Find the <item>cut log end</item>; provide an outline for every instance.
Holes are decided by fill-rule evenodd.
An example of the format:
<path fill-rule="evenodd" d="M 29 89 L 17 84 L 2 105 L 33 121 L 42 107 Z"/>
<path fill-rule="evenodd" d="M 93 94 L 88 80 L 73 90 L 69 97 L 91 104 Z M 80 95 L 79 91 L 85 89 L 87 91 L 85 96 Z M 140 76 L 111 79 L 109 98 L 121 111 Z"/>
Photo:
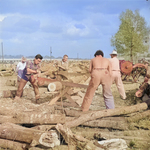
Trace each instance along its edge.
<path fill-rule="evenodd" d="M 62 89 L 62 85 L 61 82 L 51 82 L 53 83 L 49 83 L 48 88 L 49 91 L 52 92 L 57 91 L 61 89 Z"/>

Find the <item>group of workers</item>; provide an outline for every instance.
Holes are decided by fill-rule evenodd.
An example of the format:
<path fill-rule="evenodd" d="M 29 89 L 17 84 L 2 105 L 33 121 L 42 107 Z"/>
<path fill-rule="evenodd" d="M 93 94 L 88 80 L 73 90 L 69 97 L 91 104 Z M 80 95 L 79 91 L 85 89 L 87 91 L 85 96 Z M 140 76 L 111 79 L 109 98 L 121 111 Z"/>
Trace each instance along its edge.
<path fill-rule="evenodd" d="M 113 109 L 115 108 L 113 94 L 112 96 L 111 85 L 114 83 L 114 81 L 117 86 L 117 87 L 122 99 L 126 99 L 126 96 L 124 88 L 121 77 L 119 62 L 118 58 L 117 57 L 117 51 L 113 50 L 111 54 L 110 53 L 111 58 L 110 60 L 106 58 L 103 57 L 104 55 L 103 51 L 99 50 L 93 55 L 95 56 L 90 62 L 89 72 L 91 73 L 91 79 L 85 95 L 83 101 L 81 108 L 82 108 L 82 111 L 88 111 L 92 102 L 92 101 L 95 91 L 100 84 L 102 85 L 103 91 L 103 95 L 106 108 L 107 109 Z"/>
<path fill-rule="evenodd" d="M 40 54 L 37 54 L 34 59 L 35 60 L 29 61 L 31 60 L 27 61 L 26 62 L 26 58 L 22 57 L 22 61 L 18 63 L 16 70 L 17 74 L 18 74 L 17 77 L 18 88 L 16 93 L 15 100 L 16 100 L 20 99 L 21 95 L 22 97 L 23 89 L 28 81 L 32 84 L 34 90 L 36 102 L 38 103 L 38 101 L 40 98 L 40 96 L 37 82 L 35 80 L 35 75 L 36 77 L 40 76 L 41 71 L 40 68 L 40 64 L 43 58 Z M 68 68 L 68 56 L 66 55 L 64 55 L 62 61 L 60 61 L 57 65 L 60 71 L 61 70 L 67 70 Z"/>
<path fill-rule="evenodd" d="M 117 57 L 117 51 L 113 50 L 111 54 L 110 53 L 111 59 L 104 58 L 104 55 L 103 51 L 99 50 L 93 55 L 95 56 L 90 62 L 89 71 L 91 75 L 91 79 L 85 95 L 83 101 L 82 105 L 81 107 L 82 111 L 88 111 L 92 102 L 93 97 L 96 90 L 101 83 L 103 90 L 103 95 L 106 108 L 107 109 L 114 109 L 115 107 L 114 100 L 111 89 L 111 85 L 115 82 L 122 99 L 126 99 L 126 96 L 124 88 L 121 77 L 119 62 L 118 58 Z M 31 75 L 35 74 L 40 77 L 40 64 L 43 58 L 39 53 L 38 55 L 36 55 L 33 61 L 27 61 L 23 56 L 22 61 L 23 62 L 18 63 L 17 67 L 18 77 L 17 76 L 18 84 L 18 89 L 15 98 L 15 100 L 19 99 L 22 95 L 23 89 L 28 81 L 31 83 L 34 89 L 36 102 L 40 99 L 39 91 L 38 86 L 34 79 L 32 78 L 33 76 Z M 61 70 L 65 71 L 68 69 L 68 56 L 64 54 L 62 61 L 56 64 L 58 65 L 60 72 Z"/>

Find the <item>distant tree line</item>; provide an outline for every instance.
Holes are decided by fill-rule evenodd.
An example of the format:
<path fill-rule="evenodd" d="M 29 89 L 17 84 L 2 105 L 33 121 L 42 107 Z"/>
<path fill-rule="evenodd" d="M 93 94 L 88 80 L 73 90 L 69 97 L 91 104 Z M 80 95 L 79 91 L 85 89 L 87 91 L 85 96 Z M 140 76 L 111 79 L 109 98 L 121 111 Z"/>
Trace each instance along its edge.
<path fill-rule="evenodd" d="M 4 55 L 3 58 L 6 59 L 21 59 L 23 56 L 27 58 L 33 58 L 33 60 L 35 56 L 31 56 L 17 55 Z M 62 57 L 57 57 L 51 56 L 51 57 L 46 55 L 45 57 L 44 55 L 44 59 L 62 59 Z M 69 59 L 83 59 L 81 58 L 70 58 L 69 56 Z M 0 59 L 2 59 L 2 55 L 0 55 Z"/>

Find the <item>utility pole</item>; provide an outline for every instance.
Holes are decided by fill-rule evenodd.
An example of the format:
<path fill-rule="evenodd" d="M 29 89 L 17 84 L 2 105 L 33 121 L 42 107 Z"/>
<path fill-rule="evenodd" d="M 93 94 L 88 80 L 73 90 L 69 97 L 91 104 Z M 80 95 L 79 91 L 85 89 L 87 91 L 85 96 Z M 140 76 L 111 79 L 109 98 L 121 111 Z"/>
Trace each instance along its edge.
<path fill-rule="evenodd" d="M 51 46 L 50 49 L 50 60 L 51 60 L 52 48 Z"/>
<path fill-rule="evenodd" d="M 2 55 L 2 64 L 3 62 L 4 57 L 3 54 L 3 42 L 1 42 Z"/>

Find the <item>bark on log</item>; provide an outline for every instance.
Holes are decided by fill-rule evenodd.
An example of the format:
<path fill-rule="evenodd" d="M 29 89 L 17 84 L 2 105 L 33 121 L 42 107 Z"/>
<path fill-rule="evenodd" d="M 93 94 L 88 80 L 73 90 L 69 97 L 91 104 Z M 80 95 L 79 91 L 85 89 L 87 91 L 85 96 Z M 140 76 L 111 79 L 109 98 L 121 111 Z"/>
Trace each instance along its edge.
<path fill-rule="evenodd" d="M 140 113 L 137 113 L 137 114 L 131 117 L 127 117 L 126 120 L 129 122 L 135 122 L 141 119 L 143 119 L 150 116 L 150 110 L 145 111 Z"/>
<path fill-rule="evenodd" d="M 35 112 L 28 112 L 24 113 L 17 113 L 16 115 L 12 116 L 1 116 L 0 121 L 0 123 L 11 122 L 11 123 L 22 124 L 32 124 L 36 125 L 45 124 L 50 124 L 65 123 L 65 116 L 64 114 L 58 115 L 60 114 L 51 114 L 47 113 Z"/>
<path fill-rule="evenodd" d="M 50 83 L 58 81 L 55 79 L 51 79 L 38 77 L 37 79 L 38 81 L 38 86 L 42 86 L 47 87 Z"/>
<path fill-rule="evenodd" d="M 105 128 L 119 130 L 126 130 L 128 129 L 128 125 L 126 119 L 123 117 L 105 117 L 107 118 L 103 118 L 99 119 L 86 122 L 80 125 L 83 125 L 81 126 L 92 127 Z M 75 117 L 66 117 L 66 122 L 71 121 L 72 121 L 77 118 Z"/>
<path fill-rule="evenodd" d="M 17 116 L 13 116 L 19 121 L 17 122 L 31 124 L 51 124 L 64 123 L 65 117 L 65 115 L 64 114 L 58 115 L 60 114 L 55 114 L 43 113 L 39 112 L 35 113 L 31 112 L 26 113 L 28 112 L 24 113 L 21 113 L 15 115 Z"/>
<path fill-rule="evenodd" d="M 105 149 L 96 146 L 90 141 L 81 136 L 73 134 L 71 130 L 65 126 L 61 125 L 62 124 L 58 124 L 55 126 L 57 130 L 58 130 L 65 140 L 66 144 L 67 142 L 69 146 L 70 145 L 76 146 L 76 149 L 80 149 L 93 150 L 103 150 Z"/>
<path fill-rule="evenodd" d="M 143 110 L 146 110 L 148 107 L 149 106 L 145 103 L 141 103 L 139 104 L 138 104 L 131 106 L 122 107 L 114 109 L 108 109 L 100 111 L 91 112 L 91 113 L 86 112 L 86 114 L 83 114 L 78 118 L 72 121 L 66 122 L 66 126 L 69 127 L 74 127 L 84 123 L 85 122 L 93 120 L 104 117 L 119 115 L 127 114 Z"/>
<path fill-rule="evenodd" d="M 16 120 L 12 117 L 14 116 L 8 116 L 0 115 L 0 123 L 11 122 L 12 123 L 16 123 Z"/>
<path fill-rule="evenodd" d="M 43 146 L 50 147 L 54 147 L 54 145 L 60 145 L 60 141 L 54 137 L 53 138 L 53 133 L 55 132 L 51 131 L 53 132 L 45 132 L 37 130 L 31 129 L 32 128 L 27 128 L 17 125 L 10 123 L 5 123 L 0 125 L 0 138 L 7 139 L 11 140 L 16 141 L 24 142 L 30 144 L 30 146 L 42 145 Z M 56 140 L 56 141 L 54 144 L 54 140 Z"/>
<path fill-rule="evenodd" d="M 50 83 L 49 82 L 48 89 L 51 93 L 52 92 L 57 91 L 61 89 L 62 89 L 62 85 L 61 82 L 57 82 L 59 81 Z"/>
<path fill-rule="evenodd" d="M 32 147 L 27 150 L 43 150 L 43 148 L 36 147 Z"/>
<path fill-rule="evenodd" d="M 0 148 L 3 148 L 13 150 L 26 150 L 29 146 L 29 144 L 21 143 L 9 140 L 5 139 L 0 139 Z"/>
<path fill-rule="evenodd" d="M 125 134 L 125 131 L 121 131 L 116 134 L 116 132 L 112 133 L 114 132 L 108 132 L 110 133 L 106 132 L 102 132 L 98 133 L 100 135 L 97 137 L 108 139 L 123 139 L 127 141 L 130 141 L 134 139 L 136 141 L 141 141 L 139 142 L 144 141 L 149 141 L 150 139 L 150 138 L 145 138 L 146 136 L 149 137 L 149 135 L 144 135 L 146 134 L 144 133 L 140 134 L 138 130 L 138 133 L 137 130 L 135 136 L 134 133 L 132 133 L 131 129 L 128 133 L 128 130 Z M 149 132 L 147 133 L 149 134 Z M 143 130 L 142 131 L 143 133 Z M 126 134 L 128 135 L 125 135 Z"/>
<path fill-rule="evenodd" d="M 78 109 L 78 105 L 75 103 L 71 103 L 65 102 L 61 103 L 63 102 L 56 102 L 56 105 L 64 107 L 77 107 Z"/>
<path fill-rule="evenodd" d="M 56 127 L 54 126 L 56 125 L 38 125 L 31 128 L 33 129 L 43 131 L 48 131 Z"/>
<path fill-rule="evenodd" d="M 128 128 L 127 122 L 126 122 L 125 118 L 117 117 L 117 120 L 114 120 L 115 117 L 110 117 L 112 118 L 104 118 L 96 120 L 86 122 L 82 124 L 82 125 L 90 127 L 94 127 L 107 128 L 112 129 L 123 130 L 127 130 Z"/>
<path fill-rule="evenodd" d="M 81 116 L 82 114 L 86 114 L 84 112 L 81 111 L 81 109 L 80 110 L 72 110 L 72 109 L 66 108 L 64 109 L 66 116 L 77 117 Z M 86 113 L 90 113 L 91 111 L 88 112 Z M 93 111 L 92 112 L 93 112 Z"/>
<path fill-rule="evenodd" d="M 39 112 L 45 113 L 54 114 L 55 111 L 54 106 L 49 106 L 44 104 L 44 105 L 42 104 L 38 106 L 36 104 L 30 103 L 27 102 L 25 106 L 24 105 L 24 99 L 21 99 L 17 101 L 20 105 L 21 106 L 16 108 L 15 106 L 17 105 L 9 105 L 9 106 L 1 104 L 0 107 L 0 115 L 4 115 L 13 116 L 18 113 L 29 113 L 31 114 L 34 113 L 32 114 L 37 113 L 41 113 Z M 7 102 L 7 100 L 9 101 L 10 99 L 6 99 Z M 12 103 L 12 101 L 9 102 Z"/>

